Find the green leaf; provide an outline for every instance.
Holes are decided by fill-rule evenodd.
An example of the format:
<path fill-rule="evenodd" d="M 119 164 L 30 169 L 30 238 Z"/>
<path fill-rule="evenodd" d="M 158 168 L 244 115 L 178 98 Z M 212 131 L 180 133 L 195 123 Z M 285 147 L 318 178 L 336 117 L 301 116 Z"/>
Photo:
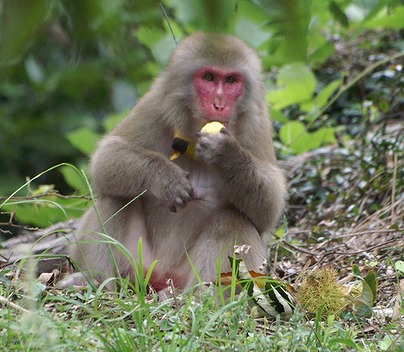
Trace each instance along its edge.
<path fill-rule="evenodd" d="M 70 141 L 71 144 L 85 154 L 89 155 L 95 150 L 97 143 L 100 138 L 100 135 L 94 132 L 86 127 L 84 127 L 73 131 L 67 134 L 66 138 Z"/>
<path fill-rule="evenodd" d="M 307 58 L 308 38 L 308 30 L 311 17 L 312 0 L 299 1 L 301 0 L 254 0 L 253 2 L 260 6 L 266 14 L 268 18 L 268 22 L 274 36 L 274 45 L 270 53 L 270 63 L 274 65 L 281 65 L 281 64 L 301 61 L 305 63 Z"/>
<path fill-rule="evenodd" d="M 334 16 L 334 17 L 342 26 L 347 27 L 349 26 L 349 20 L 347 16 L 340 7 L 335 1 L 331 1 L 329 5 L 329 9 L 330 11 Z"/>
<path fill-rule="evenodd" d="M 59 169 L 68 185 L 79 192 L 79 194 L 88 194 L 89 192 L 87 183 L 83 175 L 77 172 L 77 170 L 73 168 L 66 166 L 64 166 Z"/>
<path fill-rule="evenodd" d="M 268 98 L 273 108 L 279 110 L 291 105 L 296 104 L 303 103 L 311 100 L 315 91 L 316 85 L 316 78 L 310 69 L 305 65 L 301 63 L 293 63 L 295 64 L 284 65 L 280 70 L 277 81 L 277 85 L 282 88 L 275 91 L 270 91 L 268 94 Z"/>
<path fill-rule="evenodd" d="M 333 338 L 335 339 L 331 339 L 328 344 L 331 346 L 338 344 L 341 344 L 352 348 L 356 350 L 358 350 L 358 347 L 355 342 L 350 339 L 346 338 Z"/>
<path fill-rule="evenodd" d="M 335 45 L 329 42 L 326 42 L 322 45 L 317 47 L 314 51 L 310 56 L 310 62 L 315 63 L 321 64 L 325 62 L 329 57 L 334 54 L 335 50 Z"/>
<path fill-rule="evenodd" d="M 358 265 L 357 264 L 353 264 L 352 267 L 353 274 L 358 277 L 361 277 L 361 273 Z"/>
<path fill-rule="evenodd" d="M 381 28 L 386 29 L 390 28 L 395 29 L 404 29 L 404 20 L 403 22 L 404 14 L 404 6 L 398 6 L 387 14 L 387 10 L 385 15 L 380 16 L 366 22 L 365 21 L 364 27 L 369 28 Z"/>
<path fill-rule="evenodd" d="M 279 133 L 280 138 L 283 143 L 291 148 L 295 153 L 300 154 L 306 151 L 318 148 L 322 142 L 314 137 L 309 133 L 305 130 L 304 124 L 298 121 L 293 121 L 287 123 L 283 125 Z"/>
<path fill-rule="evenodd" d="M 394 265 L 395 269 L 400 272 L 403 273 L 404 273 L 404 261 L 400 260 L 399 260 L 395 262 Z"/>
<path fill-rule="evenodd" d="M 271 35 L 268 31 L 263 29 L 261 25 L 251 20 L 241 17 L 236 22 L 234 30 L 236 35 L 247 43 L 254 48 L 258 48 L 269 39 Z"/>
<path fill-rule="evenodd" d="M 136 33 L 137 39 L 143 44 L 150 49 L 154 57 L 159 63 L 161 65 L 165 65 L 168 61 L 172 53 L 175 48 L 175 43 L 173 38 L 171 34 L 157 28 L 153 28 L 141 27 Z"/>
<path fill-rule="evenodd" d="M 339 79 L 333 81 L 324 87 L 318 94 L 314 100 L 318 108 L 321 108 L 325 106 L 332 95 L 341 85 L 342 81 Z"/>
<path fill-rule="evenodd" d="M 336 140 L 335 133 L 335 129 L 330 127 L 323 127 L 318 130 L 314 132 L 309 134 L 313 138 L 317 140 L 319 144 L 319 146 L 324 145 L 333 144 L 337 142 Z"/>
<path fill-rule="evenodd" d="M 375 272 L 372 270 L 364 277 L 364 281 L 366 284 L 366 298 L 365 295 L 365 284 L 364 286 L 363 300 L 370 306 L 372 307 L 377 298 L 377 288 L 378 284 Z M 367 291 L 370 290 L 370 292 Z"/>
<path fill-rule="evenodd" d="M 73 217 L 78 217 L 82 215 L 86 207 L 83 205 L 85 201 L 81 199 L 71 198 L 64 199 L 55 196 L 51 196 L 31 201 L 21 202 L 13 202 L 3 208 L 7 211 L 15 211 L 17 220 L 25 224 L 29 224 L 41 227 L 46 227 L 61 221 L 65 221 Z"/>
<path fill-rule="evenodd" d="M 270 108 L 270 114 L 273 120 L 275 120 L 283 123 L 288 122 L 289 122 L 289 119 L 280 111 L 276 109 Z"/>
<path fill-rule="evenodd" d="M 35 38 L 36 34 L 45 23 L 51 10 L 51 6 L 49 1 L 45 0 L 25 1 L 27 0 L 14 0 L 1 3 L 2 8 L 1 12 L 8 15 L 2 17 L 0 23 L 1 42 L 0 43 L 0 63 L 7 63 L 18 58 Z"/>
<path fill-rule="evenodd" d="M 217 31 L 226 31 L 228 23 L 235 10 L 235 0 L 218 1 L 216 0 L 189 0 L 185 1 L 181 0 L 169 0 L 168 3 L 174 10 L 176 19 L 184 24 L 189 25 L 200 30 Z"/>

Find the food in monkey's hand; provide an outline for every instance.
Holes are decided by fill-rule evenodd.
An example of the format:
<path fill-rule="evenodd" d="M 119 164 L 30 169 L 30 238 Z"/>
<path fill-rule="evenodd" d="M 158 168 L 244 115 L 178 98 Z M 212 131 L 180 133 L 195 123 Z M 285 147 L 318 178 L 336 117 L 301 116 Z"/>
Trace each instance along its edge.
<path fill-rule="evenodd" d="M 170 160 L 174 160 L 178 158 L 182 154 L 186 155 L 193 159 L 195 155 L 195 147 L 193 141 L 188 141 L 180 137 L 176 134 L 173 141 L 172 146 L 174 150 L 173 154 L 170 156 Z M 207 123 L 203 126 L 200 132 L 205 133 L 211 134 L 215 134 L 220 133 L 225 126 L 222 123 L 215 121 Z"/>
<path fill-rule="evenodd" d="M 194 143 L 185 139 L 181 137 L 176 133 L 173 140 L 172 144 L 172 148 L 174 151 L 172 155 L 171 155 L 169 159 L 171 160 L 175 160 L 176 159 L 183 154 L 187 155 L 188 156 L 193 159 L 195 155 L 195 148 Z"/>
<path fill-rule="evenodd" d="M 222 123 L 215 121 L 211 122 L 210 122 L 204 125 L 201 130 L 202 133 L 215 134 L 220 133 L 223 128 L 225 128 L 225 127 Z"/>

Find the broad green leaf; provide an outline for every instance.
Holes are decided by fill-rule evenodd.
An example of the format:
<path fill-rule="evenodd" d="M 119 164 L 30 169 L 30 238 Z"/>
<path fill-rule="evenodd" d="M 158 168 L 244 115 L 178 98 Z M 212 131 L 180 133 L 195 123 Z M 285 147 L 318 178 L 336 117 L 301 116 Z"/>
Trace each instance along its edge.
<path fill-rule="evenodd" d="M 172 53 L 175 48 L 175 42 L 171 34 L 164 31 L 160 29 L 154 28 L 150 28 L 142 27 L 136 34 L 137 39 L 146 46 L 150 49 L 154 57 L 162 66 L 167 63 Z"/>
<path fill-rule="evenodd" d="M 395 270 L 400 271 L 403 275 L 404 273 L 404 261 L 400 260 L 399 260 L 394 263 Z"/>
<path fill-rule="evenodd" d="M 358 347 L 354 341 L 350 339 L 346 338 L 335 338 L 333 339 L 332 339 L 327 343 L 331 346 L 338 344 L 338 345 L 342 345 L 350 347 L 354 349 L 354 350 L 358 350 Z"/>
<path fill-rule="evenodd" d="M 325 62 L 329 57 L 334 54 L 335 50 L 335 45 L 329 42 L 326 42 L 322 45 L 317 47 L 314 51 L 310 56 L 310 62 L 315 63 L 321 64 Z"/>
<path fill-rule="evenodd" d="M 270 107 L 270 114 L 273 120 L 275 120 L 284 123 L 289 121 L 289 119 L 280 111 L 276 109 L 271 109 Z"/>
<path fill-rule="evenodd" d="M 332 144 L 336 143 L 335 133 L 335 129 L 330 127 L 323 127 L 318 130 L 312 133 L 308 133 L 315 139 L 319 141 L 319 146 L 324 145 Z"/>
<path fill-rule="evenodd" d="M 47 227 L 57 222 L 64 221 L 74 217 L 78 217 L 82 215 L 86 207 L 84 203 L 88 202 L 82 199 L 70 198 L 65 199 L 54 196 L 42 198 L 40 199 L 22 203 L 23 202 L 18 202 L 11 203 L 3 208 L 7 211 L 15 211 L 18 220 L 25 224 L 29 224 L 41 227 Z"/>
<path fill-rule="evenodd" d="M 216 0 L 189 0 L 185 1 L 181 0 L 169 0 L 168 2 L 175 11 L 175 16 L 178 21 L 191 26 L 200 30 L 219 31 L 226 31 L 228 23 L 235 10 L 235 0 L 218 1 Z"/>
<path fill-rule="evenodd" d="M 100 138 L 100 135 L 94 132 L 86 127 L 82 127 L 84 128 L 77 129 L 67 134 L 66 138 L 70 141 L 71 144 L 85 154 L 89 155 L 95 150 L 97 143 Z"/>
<path fill-rule="evenodd" d="M 49 1 L 45 0 L 25 1 L 27 0 L 13 0 L 9 1 L 1 2 L 2 14 L 8 14 L 0 19 L 0 31 L 1 35 L 0 50 L 0 63 L 7 63 L 18 58 L 25 50 L 30 42 L 34 40 L 36 34 L 44 24 L 52 7 Z"/>
<path fill-rule="evenodd" d="M 308 38 L 308 29 L 311 17 L 311 0 L 299 1 L 301 0 L 253 0 L 253 2 L 261 7 L 268 17 L 268 23 L 276 40 L 276 45 L 272 46 L 270 52 L 270 59 L 269 63 L 273 65 L 280 65 L 286 63 L 299 62 L 297 61 L 306 62 L 307 58 Z"/>
<path fill-rule="evenodd" d="M 77 172 L 78 171 L 68 166 L 64 166 L 59 169 L 68 185 L 79 192 L 79 194 L 87 194 L 89 193 L 88 186 L 85 179 L 83 175 Z"/>
<path fill-rule="evenodd" d="M 334 16 L 334 17 L 342 26 L 347 27 L 349 26 L 349 20 L 347 16 L 336 1 L 331 1 L 329 5 L 329 9 L 330 11 Z"/>
<path fill-rule="evenodd" d="M 353 264 L 352 267 L 353 274 L 358 277 L 361 277 L 361 273 L 358 265 L 357 264 Z"/>
<path fill-rule="evenodd" d="M 261 6 L 258 6 L 252 2 L 248 1 L 238 1 L 237 4 L 237 10 L 240 15 L 241 13 L 243 17 L 253 21 L 258 24 L 263 24 L 267 22 L 268 20 L 268 15 L 263 11 Z"/>
<path fill-rule="evenodd" d="M 315 149 L 319 147 L 321 142 L 320 140 L 316 139 L 309 133 L 305 130 L 304 124 L 298 121 L 293 121 L 283 125 L 281 129 L 279 134 L 280 138 L 283 143 L 291 148 L 296 154 L 300 154 L 306 151 Z"/>
<path fill-rule="evenodd" d="M 365 286 L 364 284 L 364 289 L 363 298 L 368 305 L 372 307 L 377 297 L 377 288 L 378 284 L 375 272 L 372 269 L 364 278 L 364 282 L 366 282 L 366 298 L 365 295 Z M 367 292 L 367 290 L 370 290 L 370 293 Z"/>
<path fill-rule="evenodd" d="M 342 80 L 338 79 L 333 81 L 324 87 L 318 94 L 315 98 L 314 101 L 318 108 L 321 108 L 325 106 L 332 95 L 341 85 L 341 81 Z"/>
<path fill-rule="evenodd" d="M 166 36 L 166 32 L 158 28 L 148 27 L 140 27 L 136 32 L 136 37 L 139 41 L 140 42 L 151 50 L 152 48 Z"/>
<path fill-rule="evenodd" d="M 387 13 L 379 17 L 374 18 L 364 23 L 365 28 L 381 28 L 388 29 L 386 28 L 399 29 L 404 29 L 404 6 L 399 6 L 392 10 L 391 9 L 391 14 Z"/>
<path fill-rule="evenodd" d="M 270 34 L 268 31 L 264 30 L 262 26 L 256 22 L 245 18 L 241 17 L 236 22 L 234 30 L 236 35 L 247 43 L 254 48 L 258 48 L 265 42 L 270 38 Z"/>
<path fill-rule="evenodd" d="M 305 65 L 301 63 L 293 63 L 295 64 L 284 65 L 280 70 L 277 81 L 277 85 L 282 88 L 275 91 L 270 91 L 268 94 L 268 98 L 273 108 L 279 110 L 291 105 L 296 104 L 303 103 L 311 100 L 315 91 L 316 83 L 316 78 L 310 69 Z"/>

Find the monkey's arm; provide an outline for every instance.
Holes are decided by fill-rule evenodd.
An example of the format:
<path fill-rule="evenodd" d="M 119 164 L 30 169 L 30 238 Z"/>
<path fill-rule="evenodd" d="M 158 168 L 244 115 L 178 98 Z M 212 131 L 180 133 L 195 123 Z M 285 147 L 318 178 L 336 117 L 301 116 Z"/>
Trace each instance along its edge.
<path fill-rule="evenodd" d="M 227 196 L 231 204 L 243 214 L 250 219 L 260 233 L 262 233 L 274 227 L 282 212 L 284 207 L 286 191 L 285 179 L 280 169 L 275 165 L 268 161 L 263 161 L 259 160 L 250 152 L 240 146 L 236 139 L 223 130 L 220 134 L 200 134 L 197 146 L 197 157 L 207 163 L 215 167 L 225 181 L 223 190 Z"/>
<path fill-rule="evenodd" d="M 188 201 L 192 199 L 193 195 L 193 190 L 190 182 L 187 177 L 187 173 L 177 166 L 169 161 L 165 156 L 158 152 L 149 150 L 134 143 L 130 143 L 126 139 L 116 135 L 109 135 L 104 138 L 93 156 L 92 165 L 93 182 L 96 193 L 102 196 L 108 196 L 119 197 L 130 199 L 135 197 L 144 190 L 150 192 L 159 199 L 167 203 L 171 210 L 175 211 L 179 207 L 184 207 Z"/>

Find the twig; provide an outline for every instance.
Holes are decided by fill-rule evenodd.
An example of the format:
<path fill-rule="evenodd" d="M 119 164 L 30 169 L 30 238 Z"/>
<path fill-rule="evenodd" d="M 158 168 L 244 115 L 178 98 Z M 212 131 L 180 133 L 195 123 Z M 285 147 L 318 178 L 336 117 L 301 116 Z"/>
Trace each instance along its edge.
<path fill-rule="evenodd" d="M 2 296 L 0 296 L 0 302 L 1 302 L 5 304 L 10 306 L 11 307 L 24 313 L 29 313 L 30 311 L 12 302 L 8 299 Z"/>
<path fill-rule="evenodd" d="M 331 251 L 323 255 L 318 262 L 320 262 L 326 257 L 330 255 L 341 255 L 348 256 L 360 254 L 364 253 L 366 251 L 372 251 L 372 250 L 377 248 L 382 247 L 391 243 L 395 242 L 396 240 L 397 239 L 393 238 L 386 241 L 378 244 L 367 248 L 366 249 L 362 249 L 355 251 L 345 252 Z"/>
<path fill-rule="evenodd" d="M 76 195 L 62 195 L 56 192 L 51 193 L 47 192 L 49 193 L 44 193 L 36 195 L 26 196 L 20 196 L 4 197 L 0 197 L 0 201 L 4 201 L 5 200 L 9 201 L 14 200 L 20 201 L 21 200 L 35 200 L 39 198 L 48 197 L 56 197 L 66 199 L 79 199 L 90 200 L 92 199 L 88 196 L 84 196 L 84 195 L 80 196 Z"/>
<path fill-rule="evenodd" d="M 391 213 L 392 221 L 395 222 L 396 222 L 395 203 L 396 184 L 397 176 L 397 170 L 398 160 L 397 153 L 394 153 L 394 163 L 393 176 L 392 185 L 391 204 L 392 202 L 391 209 Z"/>
<path fill-rule="evenodd" d="M 160 7 L 162 11 L 166 21 L 168 25 L 174 40 L 176 47 L 178 44 L 178 43 L 175 35 L 171 25 L 167 14 L 165 10 L 164 6 L 160 1 Z"/>
<path fill-rule="evenodd" d="M 283 240 L 282 239 L 282 244 L 295 250 L 312 256 L 317 256 L 321 254 L 322 253 L 318 253 L 312 252 L 308 250 L 304 249 L 300 247 L 295 246 Z"/>

